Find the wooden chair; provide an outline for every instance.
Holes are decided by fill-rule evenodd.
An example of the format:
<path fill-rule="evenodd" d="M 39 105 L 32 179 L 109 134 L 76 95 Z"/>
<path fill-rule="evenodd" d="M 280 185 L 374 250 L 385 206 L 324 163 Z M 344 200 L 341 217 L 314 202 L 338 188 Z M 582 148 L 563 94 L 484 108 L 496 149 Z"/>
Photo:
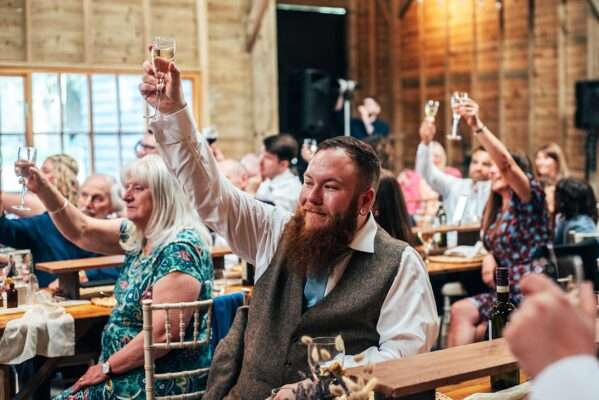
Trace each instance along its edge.
<path fill-rule="evenodd" d="M 207 375 L 209 368 L 202 368 L 185 371 L 159 374 L 155 373 L 155 350 L 197 349 L 205 346 L 210 347 L 210 332 L 213 300 L 209 300 L 166 304 L 152 304 L 152 300 L 144 300 L 142 304 L 143 312 L 144 352 L 145 386 L 147 400 L 159 400 L 200 399 L 205 391 L 200 391 L 178 395 L 154 396 L 154 382 L 158 380 L 173 379 L 180 377 L 189 377 Z M 152 326 L 152 313 L 157 310 L 162 310 L 166 311 L 165 326 L 166 342 L 153 343 Z M 172 341 L 172 328 L 169 316 L 171 312 L 178 312 L 179 320 L 179 340 Z M 193 317 L 189 322 L 193 327 L 193 335 L 191 340 L 185 340 L 186 324 L 184 318 L 184 312 L 193 309 Z M 199 340 L 201 322 L 204 315 L 207 315 L 206 326 L 209 332 L 203 340 Z"/>

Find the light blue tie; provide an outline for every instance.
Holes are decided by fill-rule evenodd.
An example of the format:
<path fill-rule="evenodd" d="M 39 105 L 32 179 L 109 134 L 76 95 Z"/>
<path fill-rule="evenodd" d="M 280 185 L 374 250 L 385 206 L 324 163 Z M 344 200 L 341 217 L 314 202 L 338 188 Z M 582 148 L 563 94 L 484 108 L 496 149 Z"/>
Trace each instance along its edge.
<path fill-rule="evenodd" d="M 327 283 L 328 279 L 328 273 L 317 274 L 312 274 L 308 275 L 304 289 L 304 295 L 306 302 L 306 307 L 309 308 L 313 307 L 316 304 L 324 297 Z"/>

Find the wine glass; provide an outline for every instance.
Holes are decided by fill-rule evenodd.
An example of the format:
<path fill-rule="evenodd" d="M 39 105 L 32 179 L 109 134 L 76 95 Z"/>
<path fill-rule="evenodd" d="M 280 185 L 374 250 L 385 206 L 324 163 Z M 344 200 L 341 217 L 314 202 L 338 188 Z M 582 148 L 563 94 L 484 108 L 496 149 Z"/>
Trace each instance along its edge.
<path fill-rule="evenodd" d="M 20 194 L 20 204 L 12 207 L 13 209 L 23 211 L 28 211 L 31 209 L 25 206 L 25 195 L 27 191 L 26 179 L 23 175 L 23 167 L 30 166 L 35 164 L 37 152 L 36 148 L 32 147 L 24 146 L 20 146 L 18 149 L 18 153 L 17 160 L 15 163 L 15 173 L 19 178 L 19 182 L 22 186 Z"/>
<path fill-rule="evenodd" d="M 164 76 L 169 70 L 170 63 L 174 62 L 175 58 L 176 43 L 174 38 L 162 37 L 156 37 L 152 40 L 151 49 L 151 54 L 152 62 L 157 81 L 157 104 L 152 115 L 145 115 L 144 118 L 155 119 L 159 118 L 159 113 L 161 94 L 164 89 Z"/>
<path fill-rule="evenodd" d="M 460 114 L 457 112 L 457 108 L 466 100 L 468 99 L 468 93 L 464 92 L 454 92 L 451 98 L 451 105 L 453 114 L 453 118 L 452 131 L 450 135 L 447 135 L 447 138 L 451 140 L 461 140 L 462 138 L 458 133 L 458 127 L 460 118 Z"/>
<path fill-rule="evenodd" d="M 435 100 L 427 100 L 425 104 L 424 110 L 426 119 L 431 122 L 434 122 L 437 113 L 439 108 L 440 102 Z"/>
<path fill-rule="evenodd" d="M 308 345 L 308 362 L 312 375 L 315 378 L 321 375 L 322 370 L 328 368 L 332 369 L 336 363 L 339 367 L 343 367 L 343 363 L 345 355 L 345 350 L 344 343 L 340 336 L 336 337 L 315 337 Z"/>

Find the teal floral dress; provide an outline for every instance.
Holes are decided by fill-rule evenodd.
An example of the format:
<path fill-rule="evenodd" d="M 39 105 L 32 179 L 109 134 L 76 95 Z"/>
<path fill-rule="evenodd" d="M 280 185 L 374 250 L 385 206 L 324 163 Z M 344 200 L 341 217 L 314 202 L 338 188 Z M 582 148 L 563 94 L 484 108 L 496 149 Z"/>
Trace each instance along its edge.
<path fill-rule="evenodd" d="M 128 344 L 133 338 L 142 332 L 142 300 L 150 298 L 153 285 L 160 279 L 173 272 L 182 272 L 190 275 L 202 283 L 199 300 L 212 298 L 213 278 L 213 268 L 209 250 L 194 230 L 183 230 L 177 236 L 176 240 L 153 250 L 151 254 L 144 256 L 141 252 L 127 254 L 119 277 L 115 285 L 116 304 L 102 334 L 101 361 L 105 360 Z M 143 366 L 122 374 L 113 376 L 103 383 L 85 388 L 76 393 L 71 393 L 69 389 L 54 398 L 55 400 L 134 399 L 145 399 L 145 380 Z M 208 367 L 212 358 L 208 347 L 200 350 L 173 350 L 155 362 L 156 373 L 173 372 Z M 191 390 L 201 390 L 205 384 L 205 379 L 184 377 L 170 380 L 156 381 L 155 394 L 160 396 L 181 394 Z M 202 338 L 207 334 L 205 318 L 201 326 Z M 193 327 L 189 323 L 186 335 L 191 338 Z M 121 238 L 125 234 L 127 221 L 121 227 Z"/>

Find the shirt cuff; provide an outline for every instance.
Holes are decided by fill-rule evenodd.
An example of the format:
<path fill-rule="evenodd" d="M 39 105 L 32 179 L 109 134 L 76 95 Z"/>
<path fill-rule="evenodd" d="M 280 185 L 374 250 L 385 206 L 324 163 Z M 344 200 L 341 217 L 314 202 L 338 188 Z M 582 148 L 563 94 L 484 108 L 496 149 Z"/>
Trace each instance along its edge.
<path fill-rule="evenodd" d="M 579 398 L 571 396 L 582 386 L 588 385 L 592 382 L 594 387 L 599 386 L 599 363 L 592 355 L 579 355 L 565 358 L 558 361 L 548 366 L 534 379 L 532 400 L 539 399 L 560 398 Z"/>
<path fill-rule="evenodd" d="M 196 131 L 193 117 L 190 106 L 187 105 L 179 111 L 166 115 L 161 115 L 161 118 L 151 122 L 150 127 L 154 133 L 157 142 L 165 145 L 178 143 L 186 139 L 191 138 Z"/>

